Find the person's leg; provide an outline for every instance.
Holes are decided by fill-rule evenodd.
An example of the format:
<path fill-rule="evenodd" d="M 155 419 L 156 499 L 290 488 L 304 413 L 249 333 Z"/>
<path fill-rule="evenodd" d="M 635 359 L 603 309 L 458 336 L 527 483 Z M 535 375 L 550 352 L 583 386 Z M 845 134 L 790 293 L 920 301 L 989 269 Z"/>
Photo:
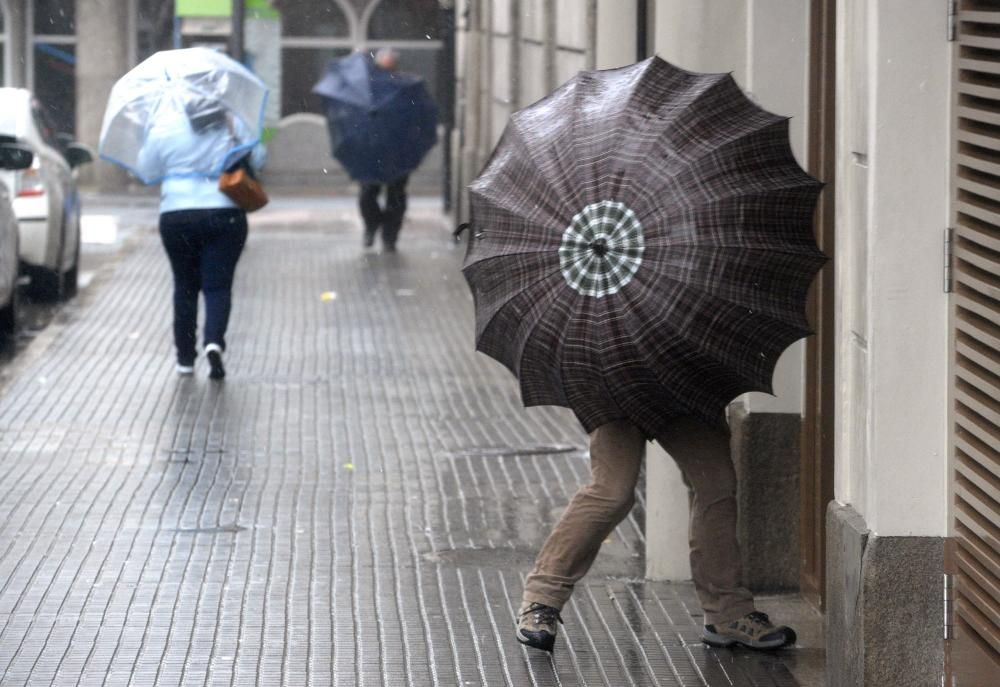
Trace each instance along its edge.
<path fill-rule="evenodd" d="M 383 228 L 383 242 L 387 248 L 391 249 L 395 247 L 407 207 L 407 198 L 406 187 L 408 180 L 408 175 L 394 181 L 387 186 L 387 197 Z"/>
<path fill-rule="evenodd" d="M 742 561 L 737 535 L 736 475 L 731 456 L 728 430 L 711 427 L 694 418 L 685 417 L 672 420 L 667 431 L 656 439 L 678 464 L 692 493 L 690 524 L 690 558 L 693 580 L 705 614 L 706 624 L 726 623 L 755 611 L 752 593 L 742 585 Z"/>
<path fill-rule="evenodd" d="M 174 280 L 173 302 L 174 306 L 174 322 L 173 327 L 178 365 L 186 367 L 193 365 L 196 357 L 198 296 L 201 287 L 200 274 L 200 242 L 195 225 L 191 221 L 191 213 L 186 211 L 164 213 L 160 217 L 160 235 L 172 269 Z"/>
<path fill-rule="evenodd" d="M 538 603 L 560 610 L 568 600 L 575 585 L 587 572 L 595 559 L 604 540 L 628 514 L 634 502 L 634 492 L 645 449 L 645 438 L 636 427 L 626 422 L 613 422 L 600 427 L 590 435 L 592 481 L 577 492 L 538 554 L 534 568 L 526 580 L 523 597 L 525 603 Z"/>
<path fill-rule="evenodd" d="M 205 240 L 201 263 L 202 290 L 204 295 L 206 312 L 204 331 L 204 343 L 206 347 L 214 343 L 225 351 L 225 335 L 230 315 L 232 287 L 237 263 L 244 247 L 247 236 L 246 214 L 242 211 L 234 209 L 208 211 L 204 222 Z"/>
<path fill-rule="evenodd" d="M 384 219 L 384 213 L 379 204 L 379 197 L 381 190 L 381 184 L 365 183 L 361 185 L 359 201 L 360 210 L 364 223 L 364 246 L 369 247 L 373 244 L 375 236 Z"/>

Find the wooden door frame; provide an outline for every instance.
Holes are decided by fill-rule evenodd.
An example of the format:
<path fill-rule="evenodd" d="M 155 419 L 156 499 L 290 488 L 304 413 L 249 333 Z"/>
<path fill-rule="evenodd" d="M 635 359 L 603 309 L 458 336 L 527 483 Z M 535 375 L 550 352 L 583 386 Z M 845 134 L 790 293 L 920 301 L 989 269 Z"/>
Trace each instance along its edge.
<path fill-rule="evenodd" d="M 835 287 L 833 267 L 829 262 L 819 274 L 810 291 L 808 315 L 816 334 L 806 341 L 804 416 L 801 441 L 800 476 L 800 587 L 802 595 L 819 609 L 824 607 L 826 571 L 826 540 L 825 521 L 827 504 L 833 499 L 835 379 L 834 299 Z M 834 230 L 835 180 L 836 0 L 811 0 L 810 10 L 809 137 L 807 167 L 809 172 L 826 183 L 818 204 L 815 222 L 816 239 L 821 249 L 832 259 L 835 251 Z"/>

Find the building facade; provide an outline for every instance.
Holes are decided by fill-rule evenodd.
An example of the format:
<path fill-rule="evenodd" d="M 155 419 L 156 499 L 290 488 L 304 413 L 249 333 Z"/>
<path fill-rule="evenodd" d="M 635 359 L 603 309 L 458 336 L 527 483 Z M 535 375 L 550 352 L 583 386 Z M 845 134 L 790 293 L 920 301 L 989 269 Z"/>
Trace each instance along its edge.
<path fill-rule="evenodd" d="M 679 0 L 467 0 L 458 3 L 458 91 L 454 157 L 456 195 L 482 168 L 512 112 L 533 102 L 581 69 L 612 68 L 655 54 L 695 71 L 730 72 L 760 106 L 791 117 L 792 147 L 803 166 L 827 184 L 816 218 L 817 241 L 833 259 L 816 281 L 809 308 L 816 335 L 790 348 L 777 366 L 774 398 L 751 393 L 731 406 L 734 460 L 741 476 L 740 517 L 748 584 L 759 591 L 798 591 L 825 613 L 828 685 L 983 685 L 1000 683 L 1000 234 L 1000 85 L 1000 6 L 977 0 L 720 0 L 705 4 Z M 686 578 L 686 495 L 668 458 L 653 448 L 647 464 L 647 572 L 651 577 Z"/>
<path fill-rule="evenodd" d="M 33 90 L 60 130 L 96 148 L 107 97 L 114 82 L 134 65 L 158 50 L 199 45 L 226 48 L 231 32 L 232 0 L 0 0 L 0 85 L 23 87 Z M 373 50 L 390 46 L 400 52 L 402 67 L 423 77 L 441 105 L 443 130 L 449 130 L 453 87 L 452 74 L 451 2 L 433 0 L 245 0 L 245 61 L 262 76 L 272 89 L 266 123 L 275 132 L 285 119 L 312 113 L 308 127 L 292 126 L 290 136 L 326 137 L 325 125 L 319 116 L 320 102 L 310 91 L 330 59 L 358 50 Z M 290 157 L 288 171 L 300 186 L 325 175 L 321 168 L 332 168 L 328 154 L 311 146 L 315 159 L 299 171 Z M 119 188 L 126 179 L 103 162 L 88 170 L 101 186 Z M 438 177 L 445 172 L 438 155 L 428 166 L 430 176 Z M 301 149 L 300 141 L 289 141 L 288 149 Z M 440 181 L 431 185 L 437 192 Z"/>

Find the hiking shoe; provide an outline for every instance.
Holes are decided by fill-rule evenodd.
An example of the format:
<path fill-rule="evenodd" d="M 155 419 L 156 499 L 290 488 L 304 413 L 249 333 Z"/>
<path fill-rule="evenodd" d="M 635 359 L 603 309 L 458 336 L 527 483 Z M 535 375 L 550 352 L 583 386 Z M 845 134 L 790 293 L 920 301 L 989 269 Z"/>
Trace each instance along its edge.
<path fill-rule="evenodd" d="M 551 652 L 553 649 L 557 630 L 556 622 L 563 623 L 558 609 L 538 603 L 524 603 L 519 610 L 516 637 L 519 642 L 530 647 Z"/>
<path fill-rule="evenodd" d="M 785 626 L 774 627 L 766 613 L 755 611 L 726 624 L 704 626 L 702 640 L 706 645 L 722 648 L 738 645 L 760 650 L 772 650 L 796 643 L 796 634 L 792 629 Z"/>
<path fill-rule="evenodd" d="M 223 364 L 222 349 L 219 344 L 211 343 L 206 346 L 205 351 L 210 367 L 209 379 L 220 380 L 225 377 L 225 369 Z"/>

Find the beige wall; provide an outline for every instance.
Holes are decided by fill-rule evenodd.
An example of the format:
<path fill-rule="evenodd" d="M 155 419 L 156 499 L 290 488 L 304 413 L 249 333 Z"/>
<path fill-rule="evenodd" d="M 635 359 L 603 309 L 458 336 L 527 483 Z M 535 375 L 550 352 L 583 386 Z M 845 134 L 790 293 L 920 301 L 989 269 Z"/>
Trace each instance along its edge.
<path fill-rule="evenodd" d="M 838 410 L 836 474 L 836 498 L 857 510 L 877 535 L 943 536 L 947 530 L 947 298 L 942 289 L 943 231 L 948 223 L 949 156 L 950 46 L 944 37 L 941 3 L 934 0 L 843 0 L 840 8 L 838 108 L 837 294 Z"/>

